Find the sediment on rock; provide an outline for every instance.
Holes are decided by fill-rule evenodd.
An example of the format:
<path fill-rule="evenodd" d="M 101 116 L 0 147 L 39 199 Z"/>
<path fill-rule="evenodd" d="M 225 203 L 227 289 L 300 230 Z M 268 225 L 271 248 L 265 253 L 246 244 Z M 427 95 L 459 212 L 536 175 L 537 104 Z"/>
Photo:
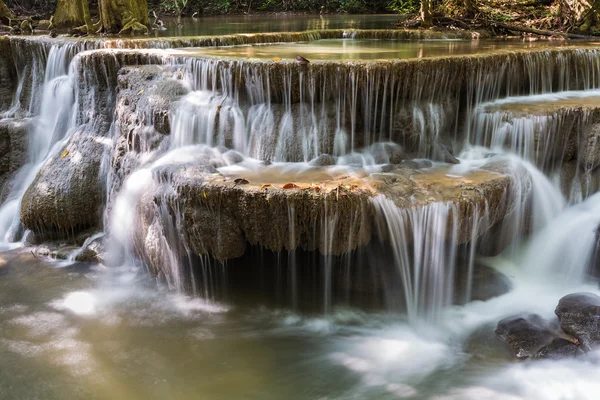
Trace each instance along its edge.
<path fill-rule="evenodd" d="M 514 203 L 504 201 L 504 192 L 510 190 L 510 179 L 502 174 L 486 171 L 476 172 L 462 179 L 449 179 L 445 182 L 438 182 L 440 175 L 424 173 L 415 174 L 415 170 L 404 167 L 386 174 L 361 177 L 353 174 L 311 183 L 312 175 L 303 182 L 300 175 L 293 183 L 285 181 L 287 177 L 268 172 L 268 165 L 263 175 L 223 175 L 215 169 L 227 165 L 213 150 L 198 148 L 194 152 L 206 152 L 205 162 L 157 167 L 152 173 L 153 179 L 152 189 L 146 189 L 137 206 L 136 228 L 132 231 L 135 250 L 156 274 L 169 275 L 169 271 L 164 269 L 171 254 L 168 249 L 179 249 L 184 254 L 213 258 L 222 261 L 243 255 L 248 244 L 258 246 L 276 252 L 300 249 L 328 255 L 341 255 L 371 243 L 376 223 L 376 210 L 371 198 L 383 194 L 394 200 L 402 213 L 402 208 L 421 208 L 438 201 L 456 204 L 456 215 L 450 216 L 457 221 L 457 239 L 459 243 L 467 243 L 501 220 L 504 213 L 509 212 Z M 312 174 L 323 173 L 323 169 L 316 167 Z M 482 221 L 474 228 L 472 218 Z M 273 176 L 281 176 L 275 180 L 268 179 Z"/>

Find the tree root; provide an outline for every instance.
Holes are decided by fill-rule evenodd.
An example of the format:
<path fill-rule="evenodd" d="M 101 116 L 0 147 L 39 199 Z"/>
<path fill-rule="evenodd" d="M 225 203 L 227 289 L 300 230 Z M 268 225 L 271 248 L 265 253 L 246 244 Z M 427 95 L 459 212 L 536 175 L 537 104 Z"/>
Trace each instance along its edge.
<path fill-rule="evenodd" d="M 149 33 L 148 27 L 142 24 L 136 19 L 131 20 L 125 24 L 119 33 L 119 35 L 128 33 L 135 34 L 143 34 L 145 35 Z"/>

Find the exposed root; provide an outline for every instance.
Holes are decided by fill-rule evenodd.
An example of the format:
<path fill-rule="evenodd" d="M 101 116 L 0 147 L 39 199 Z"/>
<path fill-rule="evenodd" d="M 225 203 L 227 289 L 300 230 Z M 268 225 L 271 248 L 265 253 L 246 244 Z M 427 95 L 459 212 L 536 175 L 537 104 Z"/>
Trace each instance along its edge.
<path fill-rule="evenodd" d="M 133 19 L 128 22 L 124 26 L 119 33 L 119 35 L 130 33 L 131 34 L 143 34 L 145 35 L 149 33 L 148 27 L 142 24 L 136 19 Z"/>

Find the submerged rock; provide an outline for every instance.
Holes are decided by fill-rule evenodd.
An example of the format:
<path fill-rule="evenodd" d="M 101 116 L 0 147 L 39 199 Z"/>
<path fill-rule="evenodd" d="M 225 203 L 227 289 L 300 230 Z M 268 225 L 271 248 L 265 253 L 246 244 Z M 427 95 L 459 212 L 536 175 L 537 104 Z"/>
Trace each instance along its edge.
<path fill-rule="evenodd" d="M 327 154 L 322 154 L 310 161 L 310 165 L 313 166 L 319 167 L 335 165 L 337 162 L 337 158 L 331 155 Z"/>
<path fill-rule="evenodd" d="M 600 297 L 592 293 L 575 293 L 562 297 L 555 311 L 559 319 L 561 328 L 566 332 L 579 340 L 586 349 L 590 349 L 600 344 Z"/>

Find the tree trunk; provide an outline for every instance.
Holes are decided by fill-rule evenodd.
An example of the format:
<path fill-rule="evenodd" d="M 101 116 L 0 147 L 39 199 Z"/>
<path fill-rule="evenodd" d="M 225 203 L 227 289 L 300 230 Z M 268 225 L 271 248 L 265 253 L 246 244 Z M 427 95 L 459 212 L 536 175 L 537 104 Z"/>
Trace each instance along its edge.
<path fill-rule="evenodd" d="M 0 0 L 0 23 L 9 24 L 9 20 L 15 17 L 13 15 L 6 5 L 3 0 Z"/>
<path fill-rule="evenodd" d="M 467 18 L 471 18 L 474 16 L 475 12 L 474 7 L 473 0 L 464 0 L 465 14 L 465 15 Z"/>
<path fill-rule="evenodd" d="M 105 33 L 123 33 L 127 32 L 138 33 L 143 33 L 148 31 L 148 9 L 147 0 L 99 0 L 99 4 L 100 18 L 102 29 Z"/>
<path fill-rule="evenodd" d="M 420 17 L 421 15 L 422 26 L 426 28 L 431 27 L 433 24 L 431 12 L 431 0 L 421 0 Z"/>
<path fill-rule="evenodd" d="M 53 22 L 54 27 L 58 29 L 69 29 L 79 27 L 90 24 L 90 14 L 87 0 L 58 0 Z"/>

